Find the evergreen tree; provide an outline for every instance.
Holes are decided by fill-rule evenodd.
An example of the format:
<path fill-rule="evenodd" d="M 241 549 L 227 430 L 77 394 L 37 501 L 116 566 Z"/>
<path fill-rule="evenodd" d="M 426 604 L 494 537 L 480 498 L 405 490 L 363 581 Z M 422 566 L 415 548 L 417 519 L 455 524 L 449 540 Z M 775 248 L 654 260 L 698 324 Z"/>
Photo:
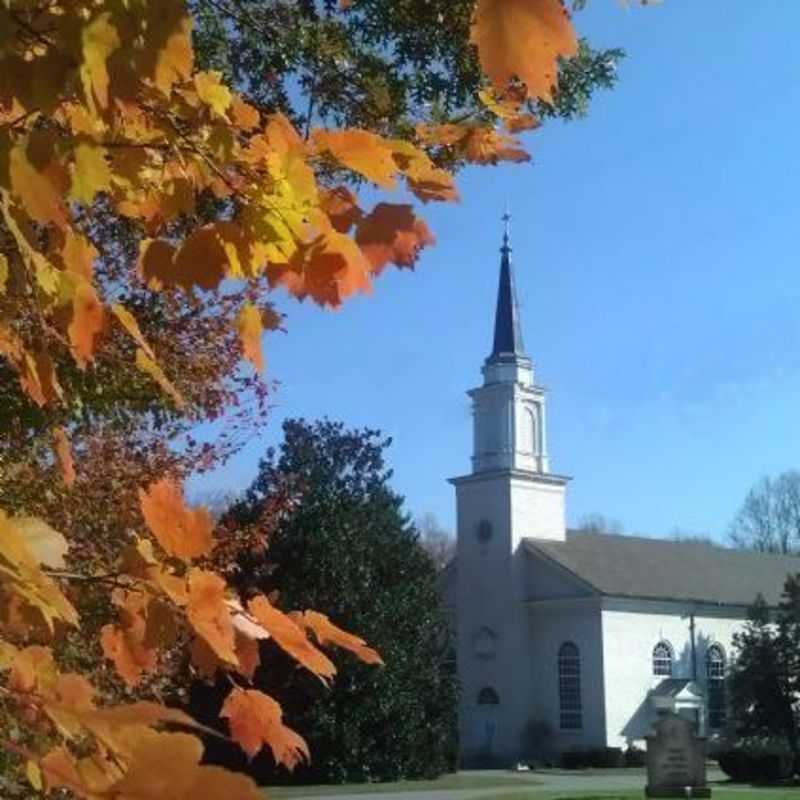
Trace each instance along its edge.
<path fill-rule="evenodd" d="M 383 455 L 391 442 L 373 430 L 347 430 L 340 422 L 291 420 L 283 423 L 285 440 L 278 451 L 269 450 L 245 499 L 230 511 L 241 522 L 252 525 L 264 505 L 277 493 L 295 492 L 298 498 L 271 536 L 267 557 L 250 556 L 239 572 L 243 592 L 280 590 L 282 608 L 315 608 L 329 615 L 334 624 L 356 631 L 381 653 L 387 665 L 376 670 L 344 656 L 335 658 L 340 672 L 329 690 L 291 666 L 284 672 L 275 669 L 272 657 L 269 671 L 259 672 L 256 679 L 262 688 L 280 697 L 290 724 L 307 738 L 315 759 L 297 777 L 317 781 L 387 780 L 436 776 L 456 766 L 455 721 L 457 689 L 452 650 L 432 559 L 419 544 L 417 532 L 402 509 L 403 498 L 391 489 Z"/>
<path fill-rule="evenodd" d="M 744 630 L 733 637 L 734 655 L 730 676 L 731 702 L 734 721 L 738 733 L 744 736 L 779 737 L 785 740 L 797 763 L 800 755 L 798 728 L 799 719 L 797 704 L 800 678 L 800 581 L 796 575 L 787 580 L 784 590 L 783 600 L 775 618 L 771 619 L 770 611 L 761 594 L 750 609 L 749 620 Z"/>

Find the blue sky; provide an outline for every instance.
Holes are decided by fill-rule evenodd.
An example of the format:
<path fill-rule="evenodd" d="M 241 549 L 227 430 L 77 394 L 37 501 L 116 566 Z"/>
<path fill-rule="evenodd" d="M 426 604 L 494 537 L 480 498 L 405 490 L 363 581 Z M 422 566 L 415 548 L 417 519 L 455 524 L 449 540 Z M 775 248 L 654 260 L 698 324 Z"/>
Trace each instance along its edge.
<path fill-rule="evenodd" d="M 587 118 L 570 124 L 554 123 L 525 137 L 534 164 L 469 170 L 458 178 L 463 202 L 422 209 L 439 240 L 412 272 L 389 271 L 376 283 L 374 293 L 333 313 L 281 299 L 289 333 L 270 335 L 265 342 L 269 373 L 280 382 L 271 425 L 221 472 L 193 481 L 192 494 L 245 489 L 267 444 L 278 441 L 283 416 L 332 417 L 356 426 L 377 426 L 395 439 L 390 454 L 396 485 L 413 513 L 434 512 L 448 527 L 454 524 L 454 495 L 446 479 L 469 470 L 471 426 L 466 390 L 480 382 L 480 366 L 490 347 L 502 214 L 506 200 L 512 205 L 514 261 L 527 347 L 536 365 L 538 381 L 549 388 L 549 444 L 554 470 L 574 477 L 568 492 L 569 522 L 596 511 L 621 521 L 626 531 L 665 536 L 677 528 L 722 537 L 746 491 L 760 476 L 800 465 L 800 283 L 798 272 L 800 53 L 794 36 L 800 24 L 800 3 L 733 0 L 666 0 L 661 6 L 625 9 L 612 0 L 592 0 L 589 10 L 576 15 L 576 26 L 598 46 L 621 46 L 627 51 L 616 90 L 597 95 Z"/>

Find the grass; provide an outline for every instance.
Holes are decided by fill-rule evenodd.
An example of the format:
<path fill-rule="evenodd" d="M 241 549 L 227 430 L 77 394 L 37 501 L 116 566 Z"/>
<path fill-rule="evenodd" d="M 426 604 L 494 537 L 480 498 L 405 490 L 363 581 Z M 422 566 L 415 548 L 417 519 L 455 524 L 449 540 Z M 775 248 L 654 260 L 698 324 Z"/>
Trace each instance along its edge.
<path fill-rule="evenodd" d="M 387 783 L 371 783 L 282 787 L 272 787 L 267 790 L 267 797 L 279 800 L 286 798 L 319 798 L 346 795 L 373 794 L 452 790 L 486 791 L 474 800 L 494 800 L 500 796 L 503 800 L 644 800 L 643 790 L 622 790 L 555 791 L 536 788 L 540 783 L 535 777 L 524 775 L 473 775 L 461 773 L 432 780 L 406 781 Z M 800 788 L 783 788 L 723 787 L 712 785 L 713 800 L 800 800 Z M 499 788 L 508 789 L 518 787 L 518 792 L 504 792 L 499 796 L 494 790 Z"/>
<path fill-rule="evenodd" d="M 324 785 L 281 787 L 269 787 L 266 795 L 277 800 L 282 798 L 319 797 L 383 793 L 389 794 L 401 792 L 455 790 L 489 790 L 499 788 L 526 786 L 536 786 L 539 782 L 533 778 L 508 775 L 489 776 L 483 775 L 472 775 L 461 773 L 446 775 L 434 780 L 422 780 L 379 783 L 364 783 L 340 785 Z"/>
<path fill-rule="evenodd" d="M 522 790 L 522 791 L 502 794 L 502 800 L 643 800 L 644 796 L 643 790 L 596 792 L 538 792 L 534 790 Z M 743 786 L 739 788 L 719 788 L 712 785 L 712 800 L 800 800 L 800 789 L 765 789 Z M 497 795 L 488 793 L 474 799 L 477 800 L 495 800 Z"/>

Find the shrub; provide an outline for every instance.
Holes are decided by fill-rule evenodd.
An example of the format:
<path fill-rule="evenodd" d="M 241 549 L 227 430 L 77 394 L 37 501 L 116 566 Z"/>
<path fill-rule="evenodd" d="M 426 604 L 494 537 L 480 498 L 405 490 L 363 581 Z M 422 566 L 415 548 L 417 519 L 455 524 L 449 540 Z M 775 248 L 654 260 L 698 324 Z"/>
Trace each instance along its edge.
<path fill-rule="evenodd" d="M 618 768 L 624 766 L 624 758 L 621 748 L 613 747 L 605 747 L 589 750 L 589 766 L 597 768 Z"/>
<path fill-rule="evenodd" d="M 565 769 L 600 768 L 613 768 L 625 766 L 623 754 L 621 748 L 601 747 L 603 748 L 575 749 L 563 752 L 561 756 L 561 766 Z"/>
<path fill-rule="evenodd" d="M 750 776 L 753 770 L 750 757 L 743 751 L 739 750 L 731 750 L 718 753 L 716 757 L 720 769 L 732 780 L 736 782 L 744 782 L 750 780 Z"/>
<path fill-rule="evenodd" d="M 624 752 L 623 757 L 625 767 L 641 767 L 645 765 L 646 761 L 646 752 L 643 750 L 631 744 Z"/>
<path fill-rule="evenodd" d="M 486 751 L 476 751 L 462 755 L 461 760 L 461 769 L 471 769 L 482 770 L 508 768 L 510 764 L 497 755 Z"/>
<path fill-rule="evenodd" d="M 791 777 L 794 772 L 794 758 L 789 752 L 767 751 L 754 747 L 752 748 L 738 748 L 720 752 L 717 756 L 718 763 L 723 772 L 735 782 L 774 783 L 783 781 Z"/>
<path fill-rule="evenodd" d="M 586 755 L 585 751 L 573 750 L 562 752 L 561 757 L 561 767 L 565 769 L 579 769 L 587 766 L 586 761 Z"/>
<path fill-rule="evenodd" d="M 533 718 L 526 725 L 522 738 L 524 760 L 548 764 L 553 760 L 553 730 L 551 725 L 546 721 Z"/>

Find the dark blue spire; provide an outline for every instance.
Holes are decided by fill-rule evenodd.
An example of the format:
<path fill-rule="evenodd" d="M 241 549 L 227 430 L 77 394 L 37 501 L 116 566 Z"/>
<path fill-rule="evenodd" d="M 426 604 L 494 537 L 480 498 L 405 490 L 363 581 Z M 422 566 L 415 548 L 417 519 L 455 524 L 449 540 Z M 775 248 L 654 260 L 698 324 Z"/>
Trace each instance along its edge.
<path fill-rule="evenodd" d="M 503 216 L 504 226 L 503 243 L 501 249 L 501 263 L 496 312 L 493 348 L 489 360 L 518 357 L 526 358 L 522 336 L 520 318 L 511 263 L 511 248 L 509 239 L 510 215 L 507 211 Z"/>

